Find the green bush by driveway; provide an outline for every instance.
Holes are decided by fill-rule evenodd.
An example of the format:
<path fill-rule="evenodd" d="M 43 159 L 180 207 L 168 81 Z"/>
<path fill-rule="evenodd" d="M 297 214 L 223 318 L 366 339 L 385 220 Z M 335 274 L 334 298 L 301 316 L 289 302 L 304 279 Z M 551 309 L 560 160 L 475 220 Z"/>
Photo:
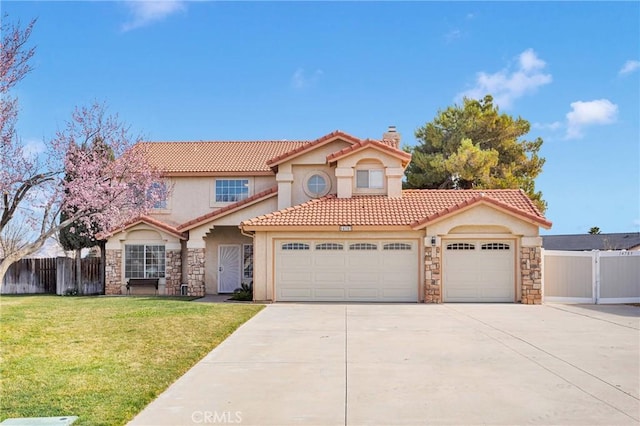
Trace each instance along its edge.
<path fill-rule="evenodd" d="M 112 425 L 125 424 L 160 393 L 243 323 L 261 310 L 264 306 L 245 304 L 212 304 L 157 297 L 114 297 L 2 296 L 0 300 L 0 421 L 12 417 L 32 417 L 74 415 L 81 417 L 74 425 Z"/>

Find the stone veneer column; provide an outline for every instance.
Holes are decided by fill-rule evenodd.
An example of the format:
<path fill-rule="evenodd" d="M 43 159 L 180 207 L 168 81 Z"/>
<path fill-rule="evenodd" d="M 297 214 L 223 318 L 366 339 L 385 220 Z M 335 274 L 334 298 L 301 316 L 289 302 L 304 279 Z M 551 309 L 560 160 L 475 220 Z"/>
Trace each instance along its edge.
<path fill-rule="evenodd" d="M 166 250 L 166 257 L 165 274 L 166 286 L 165 284 L 166 295 L 180 295 L 181 287 L 181 269 L 182 263 L 181 254 L 181 250 Z"/>
<path fill-rule="evenodd" d="M 105 252 L 106 261 L 105 270 L 105 295 L 117 295 L 122 294 L 122 250 L 116 249 L 107 249 Z"/>
<path fill-rule="evenodd" d="M 425 303 L 442 303 L 441 294 L 441 270 L 440 247 L 425 247 Z"/>
<path fill-rule="evenodd" d="M 204 275 L 205 269 L 205 248 L 188 248 L 187 254 L 188 282 L 188 296 L 205 296 L 205 291 Z"/>
<path fill-rule="evenodd" d="M 521 247 L 521 267 L 522 293 L 521 302 L 524 304 L 542 304 L 542 273 L 541 269 L 542 263 L 542 249 L 539 247 Z"/>

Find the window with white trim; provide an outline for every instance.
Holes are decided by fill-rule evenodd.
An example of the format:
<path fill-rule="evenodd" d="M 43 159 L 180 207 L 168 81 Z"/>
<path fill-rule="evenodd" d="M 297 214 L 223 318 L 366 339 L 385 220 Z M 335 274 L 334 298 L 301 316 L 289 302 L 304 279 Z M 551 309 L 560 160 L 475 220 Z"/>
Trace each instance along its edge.
<path fill-rule="evenodd" d="M 153 209 L 167 209 L 168 191 L 166 182 L 160 181 L 156 181 L 151 184 L 151 187 L 148 192 L 148 198 L 153 198 Z"/>
<path fill-rule="evenodd" d="M 383 170 L 377 169 L 368 169 L 366 170 L 356 170 L 356 187 L 362 189 L 367 188 L 376 189 L 380 189 L 384 187 L 384 174 Z"/>
<path fill-rule="evenodd" d="M 125 278 L 165 278 L 165 245 L 125 245 Z"/>
<path fill-rule="evenodd" d="M 451 243 L 446 246 L 447 250 L 475 250 L 475 246 L 474 244 L 466 243 Z"/>
<path fill-rule="evenodd" d="M 253 280 L 253 267 L 254 263 L 253 258 L 253 244 L 243 244 L 243 279 L 248 280 Z"/>
<path fill-rule="evenodd" d="M 398 250 L 396 251 L 410 250 L 412 249 L 412 245 L 407 243 L 388 243 L 383 245 L 383 250 L 391 251 Z"/>
<path fill-rule="evenodd" d="M 354 243 L 349 246 L 349 250 L 377 250 L 377 246 L 376 244 L 368 243 Z"/>
<path fill-rule="evenodd" d="M 249 179 L 216 179 L 215 184 L 215 203 L 231 203 L 240 201 L 249 197 Z"/>
<path fill-rule="evenodd" d="M 291 250 L 309 250 L 310 248 L 309 244 L 303 243 L 286 243 L 282 244 L 281 249 L 286 251 Z"/>
<path fill-rule="evenodd" d="M 306 184 L 306 192 L 309 196 L 316 197 L 320 197 L 325 195 L 328 193 L 329 189 L 328 177 L 322 173 L 314 173 L 307 179 Z"/>
<path fill-rule="evenodd" d="M 481 250 L 510 250 L 510 246 L 509 244 L 501 243 L 486 243 L 481 245 Z"/>

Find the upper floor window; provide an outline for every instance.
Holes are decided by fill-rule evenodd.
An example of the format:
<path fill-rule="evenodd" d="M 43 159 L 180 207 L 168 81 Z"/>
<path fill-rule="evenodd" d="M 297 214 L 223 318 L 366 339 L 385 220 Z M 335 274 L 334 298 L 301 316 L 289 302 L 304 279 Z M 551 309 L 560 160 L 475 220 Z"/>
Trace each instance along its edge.
<path fill-rule="evenodd" d="M 321 197 L 327 194 L 330 190 L 331 186 L 331 182 L 329 176 L 325 172 L 321 171 L 314 171 L 309 174 L 305 181 L 303 189 L 305 193 L 309 196 L 313 198 Z"/>
<path fill-rule="evenodd" d="M 148 196 L 153 199 L 153 209 L 167 209 L 167 202 L 168 196 L 167 183 L 160 181 L 156 181 L 151 184 L 151 187 L 148 192 Z"/>
<path fill-rule="evenodd" d="M 217 179 L 215 183 L 215 202 L 220 203 L 233 203 L 248 198 L 249 194 L 249 183 L 248 179 Z"/>
<path fill-rule="evenodd" d="M 384 187 L 384 175 L 383 170 L 377 169 L 371 169 L 367 170 L 356 170 L 356 188 L 365 188 L 380 189 Z"/>

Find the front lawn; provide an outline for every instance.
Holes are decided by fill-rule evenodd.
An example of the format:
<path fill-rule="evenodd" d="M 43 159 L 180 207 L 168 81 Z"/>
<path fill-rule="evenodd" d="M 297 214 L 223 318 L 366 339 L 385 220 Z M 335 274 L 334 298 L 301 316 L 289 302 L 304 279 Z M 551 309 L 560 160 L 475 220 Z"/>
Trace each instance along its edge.
<path fill-rule="evenodd" d="M 49 296 L 1 296 L 0 301 L 0 421 L 12 417 L 32 417 L 76 415 L 80 418 L 74 425 L 122 425 L 129 421 L 159 394 L 243 323 L 261 310 L 264 306 L 245 304 L 211 304 L 157 297 L 71 297 Z"/>

